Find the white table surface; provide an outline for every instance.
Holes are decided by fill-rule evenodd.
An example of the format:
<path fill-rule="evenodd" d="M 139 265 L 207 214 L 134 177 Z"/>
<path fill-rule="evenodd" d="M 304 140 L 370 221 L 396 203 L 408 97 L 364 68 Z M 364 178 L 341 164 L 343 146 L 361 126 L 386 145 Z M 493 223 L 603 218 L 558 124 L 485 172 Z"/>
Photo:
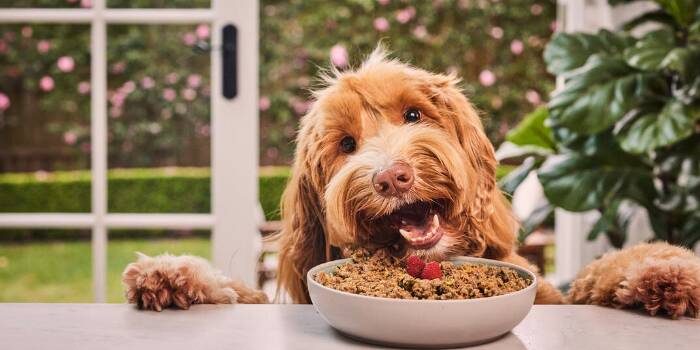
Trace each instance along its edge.
<path fill-rule="evenodd" d="M 27 349 L 210 349 L 363 349 L 380 347 L 357 342 L 340 335 L 327 325 L 311 305 L 199 305 L 186 311 L 166 310 L 160 313 L 138 311 L 132 305 L 108 304 L 0 304 L 0 350 Z M 617 310 L 592 306 L 534 306 L 528 317 L 510 333 L 495 342 L 474 347 L 469 349 L 596 349 L 700 349 L 700 320 L 684 319 L 675 321 L 660 317 L 650 317 L 637 312 Z"/>

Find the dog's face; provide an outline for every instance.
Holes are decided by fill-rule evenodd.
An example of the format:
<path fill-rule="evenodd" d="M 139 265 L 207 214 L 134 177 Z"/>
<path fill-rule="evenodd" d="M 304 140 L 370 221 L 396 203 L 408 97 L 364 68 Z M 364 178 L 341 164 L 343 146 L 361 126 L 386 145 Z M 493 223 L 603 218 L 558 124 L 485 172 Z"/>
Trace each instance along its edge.
<path fill-rule="evenodd" d="M 362 246 L 374 249 L 383 248 L 398 256 L 413 254 L 436 260 L 463 254 L 483 256 L 489 248 L 503 251 L 505 245 L 512 244 L 511 233 L 504 238 L 490 232 L 512 224 L 508 217 L 493 221 L 494 212 L 502 206 L 495 184 L 495 161 L 492 147 L 484 133 L 478 115 L 456 86 L 457 81 L 454 77 L 434 74 L 394 61 L 386 60 L 382 52 L 375 52 L 358 70 L 338 74 L 328 80 L 329 86 L 316 93 L 317 101 L 311 111 L 302 121 L 296 157 L 294 187 L 296 201 L 318 201 L 320 205 L 310 209 L 299 203 L 288 204 L 282 215 L 289 215 L 290 207 L 316 217 L 310 220 L 300 216 L 291 220 L 316 222 L 317 230 L 307 223 L 306 236 L 318 230 L 323 232 L 325 243 L 337 247 Z M 300 237 L 307 240 L 318 242 L 320 238 Z"/>

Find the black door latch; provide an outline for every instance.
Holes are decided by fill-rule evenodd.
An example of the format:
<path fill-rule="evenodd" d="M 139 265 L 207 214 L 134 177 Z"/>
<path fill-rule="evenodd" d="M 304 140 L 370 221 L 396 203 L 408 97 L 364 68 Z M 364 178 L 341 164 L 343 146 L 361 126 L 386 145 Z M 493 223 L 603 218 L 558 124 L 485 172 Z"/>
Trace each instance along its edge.
<path fill-rule="evenodd" d="M 223 27 L 222 32 L 222 39 L 223 43 L 221 52 L 222 56 L 223 82 L 223 96 L 227 99 L 232 99 L 236 97 L 238 92 L 238 73 L 237 46 L 238 42 L 237 33 L 238 35 L 237 29 L 234 25 L 228 24 Z"/>

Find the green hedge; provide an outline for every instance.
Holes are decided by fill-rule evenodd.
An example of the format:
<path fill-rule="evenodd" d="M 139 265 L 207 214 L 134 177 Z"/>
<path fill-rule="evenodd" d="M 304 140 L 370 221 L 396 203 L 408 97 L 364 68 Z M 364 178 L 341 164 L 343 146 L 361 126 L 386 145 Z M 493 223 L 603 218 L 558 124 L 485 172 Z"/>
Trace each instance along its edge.
<path fill-rule="evenodd" d="M 108 174 L 108 206 L 110 212 L 129 213 L 210 213 L 210 172 L 208 168 L 152 168 L 150 169 L 120 169 L 110 170 Z M 67 212 L 71 213 L 90 212 L 91 198 L 90 173 L 85 171 L 7 174 L 0 175 L 0 212 Z M 260 169 L 259 184 L 259 197 L 267 220 L 279 220 L 278 203 L 289 173 L 288 167 L 264 167 Z"/>
<path fill-rule="evenodd" d="M 151 168 L 149 169 L 111 169 L 108 174 L 108 206 L 111 213 L 210 213 L 210 172 L 208 168 Z M 0 212 L 64 212 L 73 213 L 90 212 L 90 173 L 86 171 L 0 174 Z M 279 203 L 290 172 L 289 167 L 261 167 L 259 174 L 259 199 L 267 220 L 280 220 Z M 89 231 L 16 229 L 18 230 L 2 230 L 1 240 L 28 240 L 40 238 L 64 239 L 89 237 Z M 110 233 L 110 237 L 131 238 L 129 237 L 161 236 L 167 231 L 157 230 L 116 230 Z M 505 165 L 498 168 L 497 177 L 505 176 L 514 167 Z M 187 235 L 204 236 L 208 234 L 203 231 L 187 231 Z M 183 234 L 170 232 L 168 234 Z"/>

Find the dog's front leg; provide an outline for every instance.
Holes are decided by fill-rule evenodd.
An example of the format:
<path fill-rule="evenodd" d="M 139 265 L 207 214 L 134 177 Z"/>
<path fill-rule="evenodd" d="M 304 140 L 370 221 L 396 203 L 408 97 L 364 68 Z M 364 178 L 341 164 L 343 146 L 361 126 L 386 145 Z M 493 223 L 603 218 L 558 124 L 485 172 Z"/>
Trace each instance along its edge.
<path fill-rule="evenodd" d="M 191 304 L 268 303 L 268 299 L 263 292 L 247 287 L 242 283 L 231 279 L 213 267 L 204 259 L 192 256 L 175 256 L 167 254 L 151 257 L 141 254 L 137 261 L 128 265 L 122 275 L 122 281 L 126 290 L 126 297 L 129 303 L 135 303 L 141 309 L 160 311 L 164 308 L 171 306 L 175 306 L 182 309 L 188 309 Z"/>

